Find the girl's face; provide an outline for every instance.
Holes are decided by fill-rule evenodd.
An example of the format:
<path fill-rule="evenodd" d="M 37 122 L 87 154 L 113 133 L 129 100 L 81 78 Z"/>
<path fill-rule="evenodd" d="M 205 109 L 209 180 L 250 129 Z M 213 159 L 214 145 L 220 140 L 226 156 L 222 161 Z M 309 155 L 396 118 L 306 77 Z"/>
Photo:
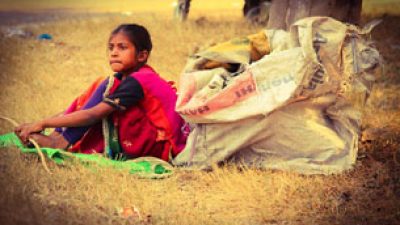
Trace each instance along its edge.
<path fill-rule="evenodd" d="M 123 32 L 119 32 L 116 34 L 111 36 L 109 42 L 108 47 L 109 59 L 109 63 L 111 67 L 114 72 L 119 72 L 127 75 L 131 73 L 136 69 L 138 65 L 146 60 L 148 56 L 144 57 L 142 53 L 137 54 L 135 46 Z"/>

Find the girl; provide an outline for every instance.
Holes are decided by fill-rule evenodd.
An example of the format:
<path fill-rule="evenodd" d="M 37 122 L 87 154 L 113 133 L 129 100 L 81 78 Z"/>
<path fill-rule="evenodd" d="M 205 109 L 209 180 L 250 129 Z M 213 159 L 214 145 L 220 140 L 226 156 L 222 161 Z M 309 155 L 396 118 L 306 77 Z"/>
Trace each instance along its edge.
<path fill-rule="evenodd" d="M 111 33 L 108 45 L 109 63 L 115 75 L 91 87 L 86 95 L 88 100 L 76 99 L 62 116 L 49 118 L 30 124 L 24 124 L 16 128 L 15 132 L 26 145 L 29 137 L 38 141 L 39 145 L 45 147 L 62 148 L 85 153 L 103 152 L 108 156 L 113 158 L 117 157 L 132 158 L 143 156 L 154 156 L 167 161 L 179 153 L 185 145 L 186 137 L 181 129 L 185 123 L 174 110 L 177 97 L 175 92 L 169 83 L 164 80 L 146 63 L 152 48 L 151 38 L 145 27 L 135 24 L 122 24 Z M 49 136 L 37 134 L 46 128 L 56 128 L 55 132 Z"/>

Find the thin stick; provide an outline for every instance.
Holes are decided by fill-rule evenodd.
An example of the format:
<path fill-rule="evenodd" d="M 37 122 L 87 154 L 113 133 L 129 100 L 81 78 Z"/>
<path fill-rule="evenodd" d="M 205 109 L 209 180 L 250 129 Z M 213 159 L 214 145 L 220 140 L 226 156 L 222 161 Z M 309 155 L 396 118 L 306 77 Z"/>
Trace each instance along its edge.
<path fill-rule="evenodd" d="M 52 174 L 52 173 L 47 166 L 44 154 L 42 152 L 40 147 L 36 141 L 34 139 L 30 138 L 29 139 L 29 140 L 35 147 L 36 148 L 41 159 L 41 162 L 45 170 L 50 174 Z"/>
<path fill-rule="evenodd" d="M 46 163 L 45 157 L 40 147 L 36 141 L 34 139 L 30 138 L 28 140 L 33 144 L 38 152 L 39 156 L 40 156 L 41 162 L 45 170 L 50 174 L 52 174 L 52 173 L 49 169 Z M 1 116 L 0 115 L 0 119 L 1 119 L 5 120 L 9 122 L 16 127 L 19 125 L 16 121 L 10 118 L 5 117 Z"/>
<path fill-rule="evenodd" d="M 1 116 L 0 115 L 0 119 L 1 119 L 5 120 L 9 122 L 16 127 L 19 125 L 16 121 L 10 118 L 5 117 Z"/>

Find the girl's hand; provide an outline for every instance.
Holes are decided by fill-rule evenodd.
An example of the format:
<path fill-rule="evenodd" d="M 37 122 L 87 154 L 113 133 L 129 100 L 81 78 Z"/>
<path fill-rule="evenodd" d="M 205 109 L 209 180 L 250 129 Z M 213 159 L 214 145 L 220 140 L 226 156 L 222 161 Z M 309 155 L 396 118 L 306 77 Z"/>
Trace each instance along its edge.
<path fill-rule="evenodd" d="M 38 122 L 37 123 L 23 124 L 15 128 L 15 132 L 19 137 L 24 144 L 28 143 L 29 135 L 33 133 L 37 133 L 43 131 L 44 127 L 42 123 Z"/>

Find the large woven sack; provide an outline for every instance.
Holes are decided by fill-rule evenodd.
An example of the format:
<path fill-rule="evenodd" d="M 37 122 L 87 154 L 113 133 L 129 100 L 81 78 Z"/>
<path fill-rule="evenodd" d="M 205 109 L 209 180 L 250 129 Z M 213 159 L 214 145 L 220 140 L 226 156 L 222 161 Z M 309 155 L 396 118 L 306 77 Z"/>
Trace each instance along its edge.
<path fill-rule="evenodd" d="M 290 170 L 308 174 L 319 173 L 326 174 L 339 172 L 351 168 L 356 159 L 358 138 L 361 121 L 361 110 L 371 89 L 375 71 L 380 67 L 379 54 L 366 37 L 371 29 L 360 29 L 354 26 L 345 24 L 328 17 L 309 17 L 301 20 L 294 24 L 289 32 L 270 30 L 264 31 L 268 52 L 258 60 L 251 60 L 253 48 L 248 48 L 248 57 L 237 58 L 236 55 L 245 55 L 242 48 L 231 60 L 223 49 L 223 57 L 219 57 L 218 47 L 214 47 L 193 57 L 186 67 L 181 80 L 181 88 L 176 110 L 194 127 L 184 150 L 172 163 L 202 169 L 208 168 L 214 164 L 226 161 L 234 161 L 257 167 Z M 204 69 L 204 65 L 210 65 L 209 60 L 217 67 Z M 252 38 L 248 38 L 248 42 L 242 42 L 254 47 Z"/>

